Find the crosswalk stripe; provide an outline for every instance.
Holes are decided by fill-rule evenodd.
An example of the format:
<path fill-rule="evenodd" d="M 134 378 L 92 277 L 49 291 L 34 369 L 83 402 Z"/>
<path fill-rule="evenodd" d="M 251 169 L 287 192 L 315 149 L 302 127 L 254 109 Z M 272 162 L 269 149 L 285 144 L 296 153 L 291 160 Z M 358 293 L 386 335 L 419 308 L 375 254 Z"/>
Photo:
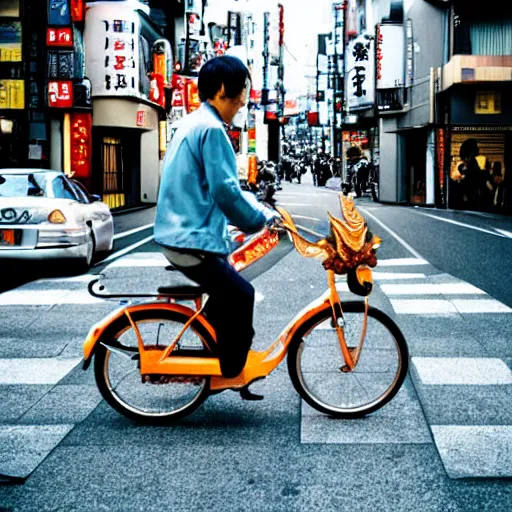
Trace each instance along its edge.
<path fill-rule="evenodd" d="M 446 283 L 432 284 L 428 283 L 422 284 L 382 284 L 381 287 L 382 291 L 388 295 L 456 295 L 469 294 L 473 295 L 478 294 L 485 294 L 485 292 L 474 286 L 468 283 L 462 282 L 460 283 Z"/>
<path fill-rule="evenodd" d="M 46 306 L 58 304 L 78 305 L 85 304 L 100 304 L 104 303 L 102 300 L 92 297 L 86 289 L 75 290 L 57 289 L 41 290 L 26 288 L 16 289 L 0 294 L 0 306 Z"/>
<path fill-rule="evenodd" d="M 429 265 L 428 261 L 421 258 L 393 258 L 391 259 L 379 259 L 378 261 L 377 268 L 381 267 L 398 266 L 408 266 L 425 265 Z"/>
<path fill-rule="evenodd" d="M 80 363 L 81 359 L 77 358 L 62 359 L 54 358 L 32 358 L 30 359 L 0 359 L 0 385 L 55 385 Z"/>
<path fill-rule="evenodd" d="M 508 385 L 512 384 L 512 372 L 503 360 L 496 358 L 469 358 L 425 357 L 412 357 L 412 361 L 416 369 L 421 380 L 424 385 Z"/>

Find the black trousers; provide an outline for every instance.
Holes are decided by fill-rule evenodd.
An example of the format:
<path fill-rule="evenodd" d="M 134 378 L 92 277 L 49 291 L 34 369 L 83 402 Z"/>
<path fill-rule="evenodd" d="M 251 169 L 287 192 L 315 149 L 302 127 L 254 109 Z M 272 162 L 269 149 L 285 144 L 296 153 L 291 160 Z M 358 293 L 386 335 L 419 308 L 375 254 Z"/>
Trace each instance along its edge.
<path fill-rule="evenodd" d="M 238 376 L 245 365 L 248 353 L 254 336 L 253 321 L 255 294 L 254 287 L 237 273 L 228 262 L 227 258 L 209 253 L 205 253 L 205 258 L 200 264 L 192 267 L 177 267 L 181 272 L 204 288 L 209 297 L 205 306 L 204 312 L 209 321 L 216 330 L 218 354 L 222 375 L 229 378 Z"/>

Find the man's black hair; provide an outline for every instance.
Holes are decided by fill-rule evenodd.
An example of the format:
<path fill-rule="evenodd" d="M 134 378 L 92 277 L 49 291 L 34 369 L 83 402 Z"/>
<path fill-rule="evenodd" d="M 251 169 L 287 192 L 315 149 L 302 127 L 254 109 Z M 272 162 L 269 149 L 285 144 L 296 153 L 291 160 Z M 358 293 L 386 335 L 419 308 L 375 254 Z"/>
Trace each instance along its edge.
<path fill-rule="evenodd" d="M 230 56 L 220 56 L 207 61 L 202 67 L 199 73 L 198 82 L 198 90 L 201 101 L 205 101 L 209 99 L 213 99 L 224 83 L 226 97 L 232 99 L 236 98 L 240 95 L 250 79 L 250 75 L 249 71 L 243 62 L 236 57 Z"/>

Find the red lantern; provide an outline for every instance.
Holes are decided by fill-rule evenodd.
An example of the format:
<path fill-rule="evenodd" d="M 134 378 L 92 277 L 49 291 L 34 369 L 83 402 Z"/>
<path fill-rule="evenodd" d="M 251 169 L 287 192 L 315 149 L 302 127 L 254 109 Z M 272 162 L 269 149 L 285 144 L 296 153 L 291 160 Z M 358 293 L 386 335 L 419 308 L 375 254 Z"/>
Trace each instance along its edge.
<path fill-rule="evenodd" d="M 71 163 L 71 169 L 73 177 L 87 180 L 91 173 L 92 134 L 92 115 L 89 113 L 71 113 L 70 128 L 70 141 Z"/>

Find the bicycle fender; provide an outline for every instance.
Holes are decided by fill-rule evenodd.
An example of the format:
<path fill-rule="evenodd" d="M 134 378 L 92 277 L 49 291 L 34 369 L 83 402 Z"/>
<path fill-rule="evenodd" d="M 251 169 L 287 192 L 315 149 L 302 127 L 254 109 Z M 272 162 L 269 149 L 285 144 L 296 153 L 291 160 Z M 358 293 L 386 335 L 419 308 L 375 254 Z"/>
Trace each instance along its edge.
<path fill-rule="evenodd" d="M 96 324 L 92 326 L 83 345 L 83 352 L 84 356 L 83 369 L 87 370 L 90 365 L 93 356 L 97 346 L 108 329 L 113 323 L 126 314 L 132 314 L 144 310 L 160 310 L 173 311 L 191 316 L 197 312 L 188 307 L 179 304 L 160 302 L 124 306 L 115 310 Z M 205 329 L 210 333 L 213 339 L 217 339 L 213 329 L 204 318 L 201 314 L 194 321 L 200 322 Z"/>

